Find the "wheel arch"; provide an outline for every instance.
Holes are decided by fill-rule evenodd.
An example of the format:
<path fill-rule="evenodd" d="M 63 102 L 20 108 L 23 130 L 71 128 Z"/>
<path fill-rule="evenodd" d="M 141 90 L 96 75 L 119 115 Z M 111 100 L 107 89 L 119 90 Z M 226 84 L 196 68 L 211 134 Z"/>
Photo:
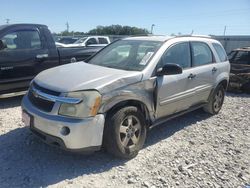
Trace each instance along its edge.
<path fill-rule="evenodd" d="M 228 80 L 226 79 L 224 79 L 220 81 L 217 85 L 217 86 L 222 85 L 223 86 L 225 90 L 227 90 L 228 84 Z"/>
<path fill-rule="evenodd" d="M 118 102 L 108 109 L 106 113 L 106 116 L 108 116 L 112 114 L 116 111 L 117 111 L 122 108 L 126 107 L 131 106 L 137 107 L 143 114 L 145 117 L 146 123 L 147 121 L 147 126 L 149 126 L 151 122 L 151 118 L 149 110 L 146 104 L 141 101 L 134 99 L 129 99 L 122 101 Z"/>

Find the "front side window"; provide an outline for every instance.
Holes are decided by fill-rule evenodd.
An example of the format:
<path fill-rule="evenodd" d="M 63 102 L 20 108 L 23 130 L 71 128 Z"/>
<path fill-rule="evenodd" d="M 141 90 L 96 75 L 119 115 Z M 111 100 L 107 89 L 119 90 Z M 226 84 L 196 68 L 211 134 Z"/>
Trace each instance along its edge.
<path fill-rule="evenodd" d="M 221 63 L 222 62 L 227 61 L 227 55 L 225 51 L 222 47 L 222 46 L 216 43 L 214 43 L 212 44 L 216 51 L 219 57 Z"/>
<path fill-rule="evenodd" d="M 6 44 L 7 48 L 7 49 L 11 50 L 22 49 L 40 49 L 41 47 L 41 42 L 39 34 L 37 31 L 16 31 L 5 35 L 1 40 Z"/>
<path fill-rule="evenodd" d="M 107 67 L 125 70 L 131 70 L 138 71 L 142 70 L 146 67 L 149 62 L 151 58 L 159 48 L 161 46 L 162 42 L 154 41 L 132 40 L 122 40 L 115 42 L 107 47 L 105 48 L 94 56 L 88 63 L 102 66 Z"/>
<path fill-rule="evenodd" d="M 87 37 L 83 37 L 85 38 L 78 39 L 78 40 L 73 43 L 75 44 L 79 44 L 84 43 L 87 39 Z"/>
<path fill-rule="evenodd" d="M 89 38 L 91 39 L 87 40 L 86 44 L 89 45 L 97 44 L 97 42 L 95 38 Z"/>
<path fill-rule="evenodd" d="M 207 44 L 200 42 L 191 42 L 192 54 L 192 62 L 194 67 L 197 66 L 199 66 L 211 63 L 213 62 L 213 56 L 211 50 Z"/>
<path fill-rule="evenodd" d="M 183 68 L 183 69 L 187 68 L 191 66 L 191 61 L 190 50 L 189 43 L 188 42 L 184 42 L 175 45 L 169 48 L 162 57 L 161 62 L 159 62 L 163 65 L 168 64 L 177 64 Z"/>

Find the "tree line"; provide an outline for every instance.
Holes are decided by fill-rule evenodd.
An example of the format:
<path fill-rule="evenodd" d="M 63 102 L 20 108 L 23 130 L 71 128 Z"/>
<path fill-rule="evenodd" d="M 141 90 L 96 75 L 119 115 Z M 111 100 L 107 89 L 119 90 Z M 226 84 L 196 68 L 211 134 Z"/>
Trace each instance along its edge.
<path fill-rule="evenodd" d="M 147 29 L 143 28 L 134 27 L 130 26 L 112 25 L 108 26 L 98 26 L 95 28 L 87 32 L 78 32 L 70 31 L 72 32 L 64 31 L 57 34 L 64 36 L 81 35 L 145 35 L 150 33 Z"/>

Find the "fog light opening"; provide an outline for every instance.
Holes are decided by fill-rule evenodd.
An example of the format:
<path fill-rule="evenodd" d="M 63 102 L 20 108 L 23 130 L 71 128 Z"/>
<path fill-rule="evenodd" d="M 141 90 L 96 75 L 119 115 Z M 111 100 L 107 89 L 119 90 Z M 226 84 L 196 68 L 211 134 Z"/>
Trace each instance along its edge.
<path fill-rule="evenodd" d="M 66 136 L 70 133 L 70 129 L 67 127 L 63 127 L 61 130 L 61 134 L 65 136 Z"/>

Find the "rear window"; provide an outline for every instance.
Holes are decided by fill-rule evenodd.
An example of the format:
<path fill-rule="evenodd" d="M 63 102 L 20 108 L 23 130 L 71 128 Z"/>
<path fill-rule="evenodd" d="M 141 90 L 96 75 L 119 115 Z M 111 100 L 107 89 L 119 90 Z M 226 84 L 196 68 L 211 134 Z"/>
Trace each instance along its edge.
<path fill-rule="evenodd" d="M 225 51 L 222 46 L 216 43 L 213 43 L 213 47 L 214 47 L 219 57 L 221 63 L 222 62 L 223 62 L 228 60 L 227 55 Z"/>

